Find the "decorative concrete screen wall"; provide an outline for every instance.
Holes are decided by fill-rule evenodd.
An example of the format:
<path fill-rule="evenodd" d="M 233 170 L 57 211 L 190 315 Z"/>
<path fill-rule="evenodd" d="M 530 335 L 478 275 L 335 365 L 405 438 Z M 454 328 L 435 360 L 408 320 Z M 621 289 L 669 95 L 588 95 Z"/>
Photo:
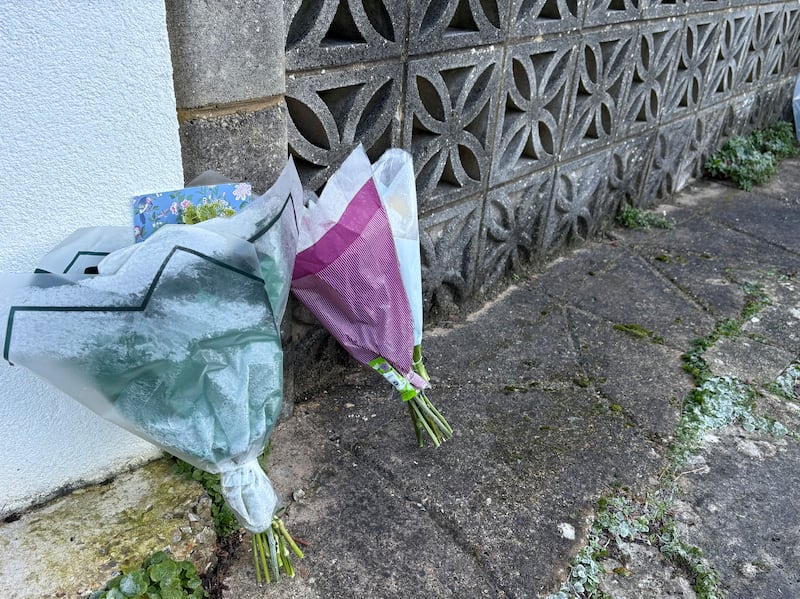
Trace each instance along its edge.
<path fill-rule="evenodd" d="M 800 57 L 800 6 L 796 0 L 756 4 L 730 0 L 274 0 L 233 8 L 229 4 L 174 0 L 167 2 L 187 178 L 206 168 L 217 168 L 265 187 L 288 148 L 309 187 L 319 188 L 355 145 L 362 143 L 373 159 L 393 145 L 413 152 L 421 207 L 425 298 L 428 307 L 450 309 L 491 288 L 512 270 L 595 234 L 612 219 L 622 201 L 645 206 L 676 191 L 700 173 L 706 156 L 726 138 L 785 116 Z"/>

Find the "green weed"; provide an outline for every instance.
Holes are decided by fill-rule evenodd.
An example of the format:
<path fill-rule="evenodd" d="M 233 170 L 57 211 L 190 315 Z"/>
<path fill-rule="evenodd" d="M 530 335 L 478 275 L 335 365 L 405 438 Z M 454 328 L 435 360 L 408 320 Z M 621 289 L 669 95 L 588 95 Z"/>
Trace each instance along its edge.
<path fill-rule="evenodd" d="M 202 599 L 208 596 L 202 586 L 202 582 L 193 564 L 187 561 L 176 562 L 164 552 L 157 552 L 144 561 L 141 568 L 116 577 L 107 583 L 104 589 L 89 594 L 89 599 Z"/>
<path fill-rule="evenodd" d="M 800 151 L 792 125 L 786 122 L 779 122 L 763 130 L 757 131 L 746 137 L 737 136 L 730 139 L 705 162 L 705 168 L 712 176 L 730 180 L 743 190 L 750 191 L 754 185 L 763 185 L 777 172 L 777 166 L 780 160 L 797 155 Z"/>
<path fill-rule="evenodd" d="M 653 211 L 648 211 L 628 205 L 624 205 L 617 216 L 617 220 L 623 227 L 631 229 L 640 228 L 652 228 L 670 229 L 674 227 L 674 221 L 661 214 Z"/>

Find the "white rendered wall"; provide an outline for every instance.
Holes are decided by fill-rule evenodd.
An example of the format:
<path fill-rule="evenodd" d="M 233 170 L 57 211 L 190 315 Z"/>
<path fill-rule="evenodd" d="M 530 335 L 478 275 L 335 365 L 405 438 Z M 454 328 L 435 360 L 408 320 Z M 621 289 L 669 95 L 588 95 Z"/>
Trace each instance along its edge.
<path fill-rule="evenodd" d="M 118 225 L 132 222 L 128 198 L 135 194 L 182 187 L 182 171 L 170 56 L 163 0 L 133 2 L 30 0 L 20 1 L 0 0 L 0 272 L 30 272 L 43 254 L 77 228 L 94 225 Z M 24 370 L 0 363 L 0 514 L 12 512 L 47 497 L 65 485 L 100 480 L 129 465 L 158 454 L 153 446 L 106 422 Z"/>

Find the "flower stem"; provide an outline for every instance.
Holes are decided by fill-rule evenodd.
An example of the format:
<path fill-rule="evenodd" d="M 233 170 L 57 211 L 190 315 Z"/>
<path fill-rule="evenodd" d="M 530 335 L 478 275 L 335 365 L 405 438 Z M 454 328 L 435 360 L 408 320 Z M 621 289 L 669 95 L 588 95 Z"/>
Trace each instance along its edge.
<path fill-rule="evenodd" d="M 420 427 L 426 431 L 431 441 L 437 449 L 441 444 L 441 437 L 431 427 L 429 423 L 421 412 L 417 399 L 418 396 L 414 396 L 416 397 L 408 402 L 412 411 L 412 419 L 415 425 Z M 421 442 L 419 447 L 422 447 Z"/>
<path fill-rule="evenodd" d="M 279 530 L 281 534 L 293 552 L 298 558 L 302 559 L 304 555 L 303 551 L 299 547 L 289 533 L 283 521 L 279 518 L 275 518 L 273 521 L 273 525 L 277 524 Z"/>
<path fill-rule="evenodd" d="M 412 421 L 414 427 L 418 445 L 421 449 L 424 445 L 424 442 L 422 434 L 422 429 L 416 418 L 414 409 L 412 405 L 412 401 L 406 402 Z"/>
<path fill-rule="evenodd" d="M 410 412 L 417 436 L 418 446 L 423 447 L 422 434 L 420 433 L 424 430 L 435 447 L 439 447 L 444 440 L 451 438 L 453 433 L 452 428 L 447 421 L 426 396 L 424 392 L 420 391 L 413 398 L 408 401 Z"/>
<path fill-rule="evenodd" d="M 256 578 L 259 583 L 262 581 L 262 574 L 265 583 L 271 582 L 268 565 L 267 564 L 267 554 L 268 552 L 266 548 L 269 541 L 266 537 L 265 533 L 261 532 L 253 535 L 253 541 L 254 559 L 256 571 Z"/>
<path fill-rule="evenodd" d="M 296 557 L 302 559 L 305 555 L 291 536 L 282 520 L 275 515 L 270 526 L 266 531 L 252 535 L 253 554 L 256 578 L 258 583 L 264 582 L 279 581 L 281 570 L 288 578 L 293 578 L 296 573 L 291 558 L 291 553 L 294 553 Z"/>
<path fill-rule="evenodd" d="M 424 365 L 423 360 L 422 353 L 421 344 L 414 346 L 413 350 L 412 363 L 414 371 L 427 381 L 430 382 L 430 377 Z"/>

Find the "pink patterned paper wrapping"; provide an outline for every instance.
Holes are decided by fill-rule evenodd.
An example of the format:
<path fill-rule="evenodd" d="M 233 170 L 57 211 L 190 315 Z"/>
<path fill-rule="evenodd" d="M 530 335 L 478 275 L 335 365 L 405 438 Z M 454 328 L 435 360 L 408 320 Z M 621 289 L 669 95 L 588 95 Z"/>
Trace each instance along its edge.
<path fill-rule="evenodd" d="M 351 198 L 337 198 L 349 202 L 340 220 L 313 245 L 297 255 L 291 288 L 296 296 L 336 338 L 354 358 L 366 365 L 378 356 L 383 357 L 416 388 L 422 390 L 430 385 L 412 369 L 412 358 L 414 341 L 412 316 L 400 272 L 389 222 L 372 178 Z"/>

